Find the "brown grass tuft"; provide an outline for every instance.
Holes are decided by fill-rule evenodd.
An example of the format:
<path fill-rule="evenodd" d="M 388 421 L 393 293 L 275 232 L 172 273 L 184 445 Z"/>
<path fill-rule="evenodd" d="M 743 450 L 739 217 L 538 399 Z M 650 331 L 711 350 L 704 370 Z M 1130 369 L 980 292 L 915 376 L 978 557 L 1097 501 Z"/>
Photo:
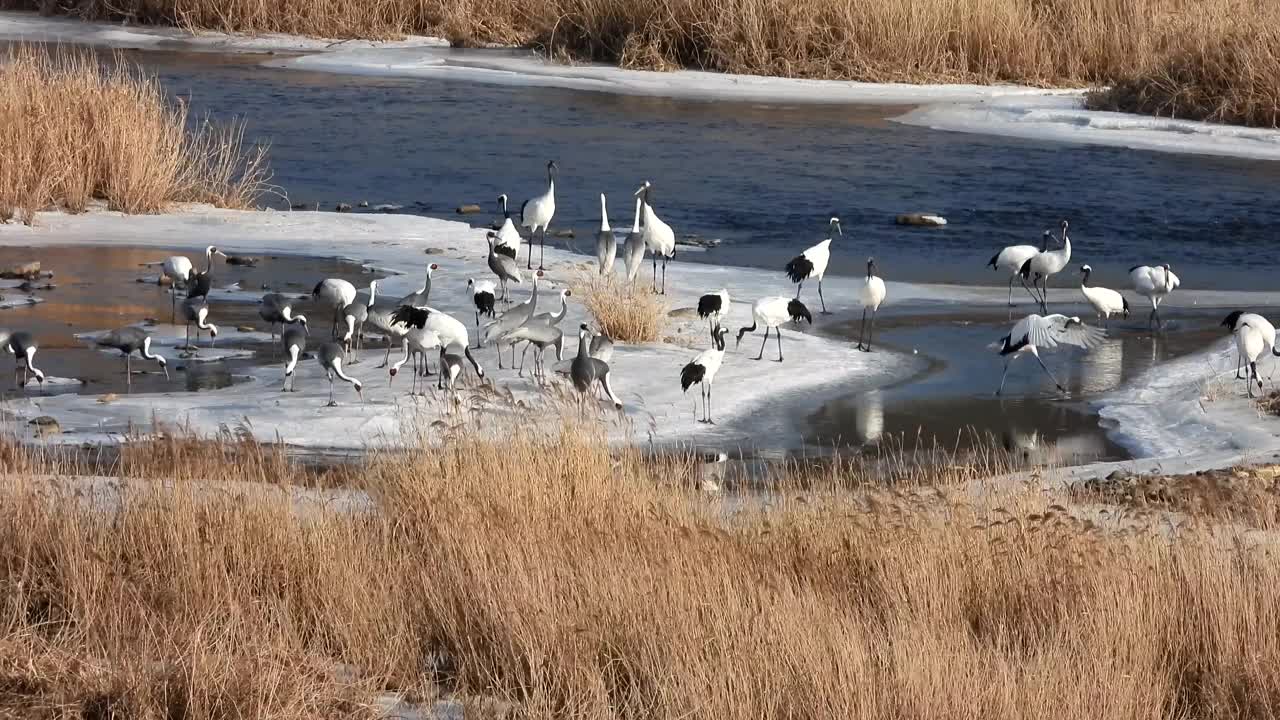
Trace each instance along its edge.
<path fill-rule="evenodd" d="M 205 202 L 224 207 L 250 208 L 269 179 L 264 148 L 244 148 L 242 125 L 220 127 L 206 123 L 189 130 L 185 104 L 171 100 L 159 84 L 119 58 L 110 66 L 100 64 L 91 53 L 19 45 L 9 49 L 5 63 L 0 66 L 0 151 L 7 160 L 0 169 L 0 214 L 5 220 L 19 214 L 28 224 L 37 210 L 55 207 L 82 213 L 93 199 L 104 199 L 110 208 L 131 213 L 158 213 L 170 202 Z"/>
<path fill-rule="evenodd" d="M 599 329 L 616 341 L 627 342 L 653 342 L 660 339 L 666 326 L 668 309 L 665 300 L 642 283 L 630 283 L 615 273 L 604 276 L 589 271 L 581 273 L 570 282 L 575 296 L 581 298 L 584 305 L 594 318 Z"/>
<path fill-rule="evenodd" d="M 1275 126 L 1277 29 L 1280 25 L 1280 6 L 1268 0 L 742 0 L 668 0 L 659 3 L 610 0 L 386 0 L 372 4 L 342 0 L 112 0 L 81 0 L 55 4 L 59 10 L 91 18 L 113 18 L 228 31 L 293 33 L 330 37 L 388 38 L 408 33 L 440 33 L 459 45 L 497 43 L 535 46 L 556 57 L 602 60 L 633 68 L 666 69 L 681 67 L 782 76 L 904 82 L 1007 82 L 1067 86 L 1116 84 L 1117 90 L 1096 100 L 1102 107 Z M 51 5 L 47 0 L 7 0 L 5 5 L 36 9 Z"/>
<path fill-rule="evenodd" d="M 1280 710 L 1280 623 L 1271 592 L 1280 576 L 1270 553 L 1272 523 L 1246 536 L 1202 522 L 1139 525 L 1120 533 L 1098 527 L 1034 486 L 989 487 L 975 494 L 962 485 L 900 490 L 778 484 L 727 502 L 692 491 L 698 468 L 679 457 L 653 457 L 632 448 L 614 452 L 596 429 L 572 426 L 558 435 L 469 432 L 428 451 L 373 457 L 360 473 L 373 505 L 306 500 L 298 492 L 132 481 L 108 492 L 100 482 L 31 480 L 27 473 L 58 469 L 37 456 L 4 465 L 0 479 L 0 714 L 42 717 L 371 717 L 374 695 L 391 690 L 429 699 L 442 690 L 513 706 L 518 717 L 644 718 L 663 717 L 1028 718 L 1272 717 Z"/>

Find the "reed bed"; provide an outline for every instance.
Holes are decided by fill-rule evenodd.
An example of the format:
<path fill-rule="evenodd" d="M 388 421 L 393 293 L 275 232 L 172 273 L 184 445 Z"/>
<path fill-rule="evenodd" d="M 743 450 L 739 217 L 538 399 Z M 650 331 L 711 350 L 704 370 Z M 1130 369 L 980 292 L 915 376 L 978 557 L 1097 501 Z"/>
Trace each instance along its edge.
<path fill-rule="evenodd" d="M 251 207 L 269 180 L 265 148 L 246 146 L 242 124 L 189 123 L 186 105 L 170 98 L 157 82 L 120 58 L 109 64 L 100 63 L 92 53 L 20 45 L 10 48 L 0 68 L 0 151 L 7 160 L 0 166 L 0 220 L 18 216 L 30 224 L 36 211 L 54 207 L 81 213 L 96 199 L 104 200 L 109 208 L 130 213 L 157 213 L 173 202 L 205 202 L 234 209 Z"/>
<path fill-rule="evenodd" d="M 67 468 L 36 455 L 0 476 L 0 713 L 33 717 L 372 717 L 378 695 L 393 691 L 420 702 L 448 693 L 472 699 L 479 717 L 700 718 L 1029 718 L 1272 717 L 1280 710 L 1280 614 L 1271 596 L 1280 572 L 1267 553 L 1269 523 L 1245 543 L 1196 518 L 1115 532 L 1097 527 L 1032 486 L 991 487 L 973 494 L 965 471 L 940 468 L 932 486 L 888 490 L 809 479 L 729 502 L 695 491 L 700 467 L 683 458 L 614 450 L 590 427 L 572 425 L 559 435 L 472 431 L 430 451 L 371 457 L 354 477 L 374 506 L 300 503 L 277 491 L 247 498 L 188 481 L 123 483 L 113 500 L 31 477 Z"/>
<path fill-rule="evenodd" d="M 601 60 L 632 68 L 669 69 L 679 67 L 780 76 L 902 82 L 1009 82 L 1060 86 L 1113 85 L 1117 89 L 1096 99 L 1100 107 L 1275 127 L 1275 100 L 1280 91 L 1277 61 L 1280 5 L 1269 0 L 754 0 L 665 0 L 645 3 L 628 0 L 389 0 L 371 4 L 342 0 L 111 0 L 6 0 L 8 6 L 226 31 L 281 32 L 328 37 L 390 38 L 410 33 L 440 33 L 459 45 L 498 43 L 537 47 L 557 58 Z"/>
<path fill-rule="evenodd" d="M 617 274 L 601 275 L 589 271 L 580 273 L 571 281 L 573 291 L 594 319 L 598 329 L 617 341 L 634 343 L 658 341 L 667 325 L 668 307 L 663 297 L 652 292 L 649 286 L 639 278 L 633 284 Z"/>

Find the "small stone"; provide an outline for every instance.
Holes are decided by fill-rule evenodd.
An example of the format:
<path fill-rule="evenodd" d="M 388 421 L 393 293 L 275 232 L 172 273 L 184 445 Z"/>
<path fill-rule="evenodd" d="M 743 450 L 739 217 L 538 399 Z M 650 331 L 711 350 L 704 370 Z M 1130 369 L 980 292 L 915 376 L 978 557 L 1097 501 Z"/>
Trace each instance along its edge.
<path fill-rule="evenodd" d="M 367 200 L 363 200 L 358 203 L 358 207 L 363 208 L 367 208 L 369 207 L 369 203 Z"/>
<path fill-rule="evenodd" d="M 41 263 L 36 260 L 12 265 L 0 271 L 0 278 L 7 279 L 34 279 L 40 275 Z"/>
<path fill-rule="evenodd" d="M 226 264 L 236 266 L 255 267 L 259 260 L 257 257 L 236 255 L 228 255 L 225 260 Z"/>
<path fill-rule="evenodd" d="M 309 207 L 308 203 L 292 203 L 289 208 L 297 210 L 304 209 Z"/>
<path fill-rule="evenodd" d="M 341 213 L 348 212 L 352 211 L 352 206 L 347 203 L 338 203 L 335 208 L 337 212 Z"/>
<path fill-rule="evenodd" d="M 108 393 L 103 395 L 98 398 L 97 402 L 101 404 L 107 404 L 113 402 L 118 399 L 118 395 L 115 393 Z"/>
<path fill-rule="evenodd" d="M 553 234 L 553 237 L 562 238 L 569 238 L 571 239 L 575 237 L 574 229 L 565 229 L 563 230 L 559 230 Z"/>
<path fill-rule="evenodd" d="M 388 203 L 386 204 L 380 204 L 372 208 L 375 212 L 389 213 L 393 213 L 403 209 L 403 205 L 393 204 Z"/>
<path fill-rule="evenodd" d="M 445 250 L 437 247 L 429 247 L 424 250 L 424 253 L 430 255 L 444 254 Z"/>
<path fill-rule="evenodd" d="M 237 332 L 243 332 L 247 333 L 256 331 L 254 327 L 245 325 L 241 325 L 236 327 Z"/>
<path fill-rule="evenodd" d="M 692 319 L 697 317 L 697 308 L 689 307 L 680 308 L 674 309 L 668 312 L 668 317 L 684 319 Z"/>
<path fill-rule="evenodd" d="M 459 206 L 456 210 L 456 214 L 472 214 L 481 212 L 482 210 L 481 205 L 471 204 Z"/>
<path fill-rule="evenodd" d="M 51 416 L 46 415 L 37 417 L 29 421 L 29 424 L 36 426 L 37 430 L 37 435 L 43 436 L 57 434 L 62 432 L 60 425 L 56 419 Z"/>

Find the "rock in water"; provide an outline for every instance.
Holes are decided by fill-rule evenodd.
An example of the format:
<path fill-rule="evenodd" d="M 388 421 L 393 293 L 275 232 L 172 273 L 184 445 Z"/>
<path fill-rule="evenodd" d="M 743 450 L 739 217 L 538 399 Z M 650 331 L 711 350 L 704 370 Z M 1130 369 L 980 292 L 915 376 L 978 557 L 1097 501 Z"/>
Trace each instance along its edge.
<path fill-rule="evenodd" d="M 0 278 L 7 279 L 22 279 L 31 280 L 39 277 L 41 269 L 41 263 L 38 261 L 29 261 L 29 262 L 14 264 L 0 271 Z"/>
<path fill-rule="evenodd" d="M 456 210 L 457 214 L 472 214 L 481 212 L 481 206 L 474 204 L 460 205 Z"/>
<path fill-rule="evenodd" d="M 34 418 L 28 423 L 35 426 L 37 435 L 42 436 L 58 434 L 62 433 L 59 422 L 51 416 L 45 415 Z"/>
<path fill-rule="evenodd" d="M 911 214 L 901 214 L 896 217 L 896 223 L 900 225 L 939 227 L 947 225 L 947 220 L 940 215 L 932 214 L 913 213 Z"/>
<path fill-rule="evenodd" d="M 351 204 L 345 203 L 338 203 L 335 208 L 337 212 L 351 212 L 352 208 Z"/>

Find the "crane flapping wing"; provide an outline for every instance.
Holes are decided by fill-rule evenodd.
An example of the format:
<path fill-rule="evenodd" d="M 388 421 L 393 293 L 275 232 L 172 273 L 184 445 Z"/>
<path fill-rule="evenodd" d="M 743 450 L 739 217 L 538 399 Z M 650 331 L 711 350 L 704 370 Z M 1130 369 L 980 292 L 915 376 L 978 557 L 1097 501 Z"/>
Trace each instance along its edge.
<path fill-rule="evenodd" d="M 1050 348 L 1063 344 L 1090 349 L 1100 344 L 1106 337 L 1105 330 L 1084 324 L 1079 318 L 1054 314 L 1046 316 L 1034 316 L 1029 325 L 1028 335 L 1032 344 L 1042 348 Z"/>

